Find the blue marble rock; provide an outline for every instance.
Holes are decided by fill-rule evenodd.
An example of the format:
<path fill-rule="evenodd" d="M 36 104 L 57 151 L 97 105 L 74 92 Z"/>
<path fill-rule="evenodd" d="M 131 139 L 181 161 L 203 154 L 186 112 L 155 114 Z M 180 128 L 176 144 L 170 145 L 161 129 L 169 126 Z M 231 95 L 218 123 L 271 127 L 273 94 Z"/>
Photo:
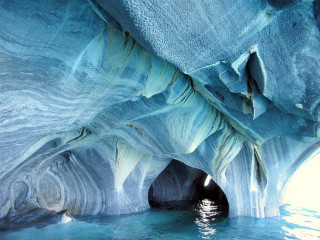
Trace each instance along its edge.
<path fill-rule="evenodd" d="M 52 216 L 66 209 L 73 215 L 110 215 L 136 212 L 149 208 L 148 192 L 151 185 L 173 158 L 209 174 L 225 193 L 229 203 L 229 216 L 244 215 L 262 217 L 278 215 L 283 190 L 287 181 L 299 166 L 320 149 L 320 21 L 320 1 L 265 1 L 261 0 L 241 1 L 218 0 L 210 1 L 116 1 L 88 0 L 52 1 L 0 0 L 0 224 L 4 221 L 14 224 L 17 216 L 33 214 Z M 173 196 L 164 196 L 171 201 Z"/>

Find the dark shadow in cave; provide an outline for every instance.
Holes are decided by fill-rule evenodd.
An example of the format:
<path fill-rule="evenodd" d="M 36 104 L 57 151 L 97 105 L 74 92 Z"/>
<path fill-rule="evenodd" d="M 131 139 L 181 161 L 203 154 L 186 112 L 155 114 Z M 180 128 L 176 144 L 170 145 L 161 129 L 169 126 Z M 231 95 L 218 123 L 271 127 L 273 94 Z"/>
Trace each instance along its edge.
<path fill-rule="evenodd" d="M 229 209 L 229 205 L 226 196 L 220 187 L 211 179 L 207 187 L 205 184 L 208 174 L 199 169 L 193 168 L 183 163 L 176 160 L 173 160 L 152 184 L 149 190 L 148 195 L 149 204 L 153 208 L 171 210 L 196 210 L 204 204 L 206 205 L 215 206 L 213 209 L 218 211 L 220 217 L 227 217 Z"/>

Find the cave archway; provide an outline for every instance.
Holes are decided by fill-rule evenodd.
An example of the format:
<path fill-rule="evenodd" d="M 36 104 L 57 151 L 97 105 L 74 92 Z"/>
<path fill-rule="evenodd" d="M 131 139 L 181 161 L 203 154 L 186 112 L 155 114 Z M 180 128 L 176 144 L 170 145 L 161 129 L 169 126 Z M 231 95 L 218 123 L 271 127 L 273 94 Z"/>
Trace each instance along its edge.
<path fill-rule="evenodd" d="M 318 189 L 318 184 L 320 181 L 319 171 L 320 167 L 320 148 L 316 151 L 298 167 L 294 173 L 287 179 L 281 200 L 282 204 L 289 204 L 296 207 L 301 207 L 313 210 L 320 209 L 319 203 L 320 201 L 320 192 Z"/>
<path fill-rule="evenodd" d="M 226 196 L 222 190 L 211 178 L 207 173 L 199 169 L 191 167 L 177 160 L 172 160 L 171 162 L 155 180 L 150 187 L 148 194 L 148 198 L 150 206 L 156 208 L 179 209 L 181 205 L 189 204 L 191 205 L 204 200 L 208 200 L 218 206 L 222 216 L 228 216 L 229 205 Z"/>
<path fill-rule="evenodd" d="M 294 190 L 290 190 L 292 188 L 296 188 L 301 182 L 304 186 L 302 189 L 306 190 L 311 187 L 312 182 L 315 183 L 314 179 L 308 181 L 307 179 L 301 180 L 304 178 L 308 178 L 311 174 L 312 169 L 319 169 L 320 165 L 320 140 L 310 146 L 300 154 L 294 162 L 290 166 L 287 170 L 284 178 L 281 183 L 279 181 L 278 187 L 283 189 L 281 193 L 280 200 L 280 204 L 284 204 L 289 201 L 290 198 L 293 198 L 293 196 L 286 196 L 288 193 L 288 189 L 292 195 Z M 296 183 L 292 183 L 293 180 L 294 182 L 297 176 L 298 180 Z M 302 195 L 302 192 L 296 194 L 296 196 Z M 300 178 L 300 183 L 297 184 L 299 181 Z"/>

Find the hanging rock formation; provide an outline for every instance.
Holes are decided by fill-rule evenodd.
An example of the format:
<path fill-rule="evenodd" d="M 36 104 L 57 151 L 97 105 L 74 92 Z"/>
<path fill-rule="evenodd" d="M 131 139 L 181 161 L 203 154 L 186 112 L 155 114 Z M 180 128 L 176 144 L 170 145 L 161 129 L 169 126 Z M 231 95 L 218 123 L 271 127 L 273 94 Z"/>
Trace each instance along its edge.
<path fill-rule="evenodd" d="M 171 161 L 175 159 L 209 174 L 225 193 L 229 202 L 230 216 L 244 215 L 261 217 L 278 215 L 282 191 L 286 182 L 302 162 L 320 149 L 320 1 L 226 0 L 204 1 L 116 1 L 88 0 L 52 1 L 0 0 L 0 222 L 14 222 L 17 217 L 28 214 L 34 209 L 44 209 L 52 214 L 66 209 L 73 215 L 107 215 L 137 212 L 148 208 L 148 191 L 152 183 Z"/>

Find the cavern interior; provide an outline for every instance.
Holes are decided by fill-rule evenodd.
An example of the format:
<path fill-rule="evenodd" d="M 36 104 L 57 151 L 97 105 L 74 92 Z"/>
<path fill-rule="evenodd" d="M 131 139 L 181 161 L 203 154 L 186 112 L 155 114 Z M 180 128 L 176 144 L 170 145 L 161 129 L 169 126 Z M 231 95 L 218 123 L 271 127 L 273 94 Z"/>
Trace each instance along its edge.
<path fill-rule="evenodd" d="M 245 217 L 266 218 L 279 216 L 282 196 L 287 181 L 304 162 L 320 151 L 320 0 L 213 0 L 209 1 L 185 0 L 170 1 L 150 0 L 0 0 L 0 231 L 8 231 L 38 225 L 54 224 L 88 216 L 113 216 L 140 213 L 151 208 L 168 208 L 168 203 L 183 201 L 192 202 L 207 199 L 223 206 L 227 218 Z"/>

